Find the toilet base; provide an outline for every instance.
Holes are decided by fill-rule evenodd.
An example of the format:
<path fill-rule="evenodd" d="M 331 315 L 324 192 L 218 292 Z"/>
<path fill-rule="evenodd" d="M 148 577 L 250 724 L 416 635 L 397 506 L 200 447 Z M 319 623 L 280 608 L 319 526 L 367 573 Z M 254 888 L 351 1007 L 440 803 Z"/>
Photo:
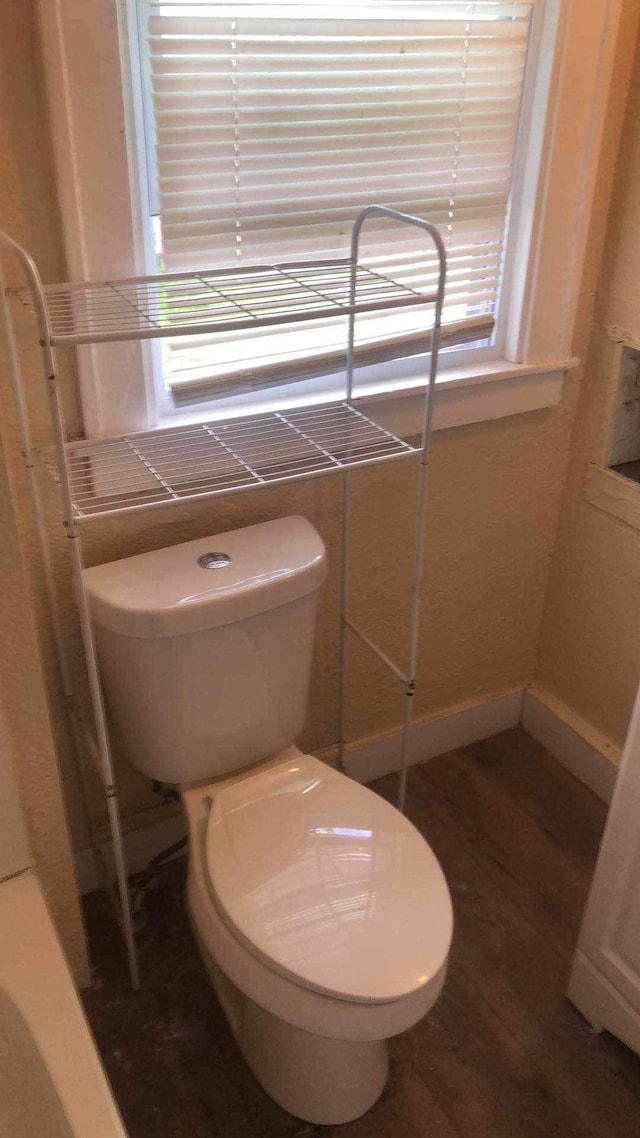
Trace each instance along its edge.
<path fill-rule="evenodd" d="M 212 958 L 192 922 L 194 934 L 217 995 L 243 1057 L 259 1082 L 272 1099 L 291 1114 L 311 1123 L 322 1125 L 334 1125 L 352 1121 L 366 1112 L 377 1100 L 385 1086 L 388 1073 L 388 1046 L 386 1040 L 336 1040 L 311 1033 L 285 1022 L 259 1006 L 236 987 Z"/>

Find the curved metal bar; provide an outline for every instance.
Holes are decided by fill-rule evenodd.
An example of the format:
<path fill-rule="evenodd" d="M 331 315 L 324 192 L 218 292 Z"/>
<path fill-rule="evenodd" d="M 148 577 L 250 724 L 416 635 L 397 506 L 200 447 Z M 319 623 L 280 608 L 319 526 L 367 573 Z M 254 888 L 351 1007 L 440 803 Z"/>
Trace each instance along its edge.
<path fill-rule="evenodd" d="M 0 231 L 0 245 L 10 250 L 20 263 L 32 293 L 40 334 L 49 340 L 49 325 L 44 297 L 44 287 L 37 267 L 33 259 L 25 249 L 5 232 Z"/>
<path fill-rule="evenodd" d="M 349 329 L 347 359 L 347 402 L 352 398 L 353 376 L 353 359 L 355 324 L 355 313 L 352 309 L 355 305 L 357 282 L 357 269 L 359 258 L 359 246 L 361 230 L 366 221 L 372 217 L 382 217 L 419 228 L 430 236 L 436 248 L 439 265 L 439 278 L 434 311 L 434 328 L 440 329 L 446 279 L 446 253 L 441 236 L 437 228 L 427 220 L 380 205 L 369 205 L 362 210 L 355 221 L 352 232 L 350 258 L 351 269 L 350 282 L 350 306 L 352 310 L 349 317 Z M 437 358 L 437 345 L 431 354 Z M 430 369 L 430 384 L 432 378 Z"/>
<path fill-rule="evenodd" d="M 68 465 L 65 445 L 66 439 L 63 413 L 57 386 L 56 363 L 54 351 L 51 345 L 51 332 L 48 317 L 43 284 L 37 267 L 28 252 L 6 234 L 0 232 L 0 244 L 9 248 L 19 261 L 27 281 L 32 300 L 46 380 L 46 385 L 56 456 L 60 478 L 60 483 L 63 500 L 65 526 L 68 536 L 75 536 L 75 523 Z M 27 423 L 26 406 L 23 401 L 21 411 Z"/>
<path fill-rule="evenodd" d="M 428 466 L 433 424 L 433 397 L 437 376 L 441 326 L 447 267 L 445 246 L 438 230 L 430 221 L 380 205 L 369 205 L 361 211 L 353 227 L 351 243 L 350 306 L 346 370 L 347 402 L 352 403 L 353 385 L 355 325 L 355 308 L 360 236 L 364 224 L 372 217 L 381 217 L 419 228 L 431 238 L 436 250 L 439 270 L 435 304 L 429 368 L 422 429 L 421 454 L 418 490 L 417 526 L 410 614 L 409 649 L 399 772 L 398 807 L 404 813 L 409 759 L 410 730 L 415 695 L 419 640 L 421 599 L 421 583 L 424 561 L 428 480 Z M 350 476 L 347 471 L 343 477 L 343 522 L 344 532 L 342 562 L 341 605 L 341 637 L 339 713 L 339 765 L 343 767 L 345 732 L 346 675 L 345 661 L 347 630 L 347 584 L 349 564 L 349 535 L 351 519 L 350 500 Z"/>

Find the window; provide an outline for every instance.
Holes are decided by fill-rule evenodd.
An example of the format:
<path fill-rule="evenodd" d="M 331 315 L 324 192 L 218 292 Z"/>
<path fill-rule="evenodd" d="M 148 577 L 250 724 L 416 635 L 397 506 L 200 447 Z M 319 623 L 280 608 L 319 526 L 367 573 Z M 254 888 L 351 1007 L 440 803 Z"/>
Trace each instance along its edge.
<path fill-rule="evenodd" d="M 447 351 L 436 400 L 436 425 L 451 425 L 557 403 L 566 369 L 621 9 L 621 0 L 534 0 L 530 3 L 400 0 L 321 5 L 322 17 L 337 42 L 330 66 L 328 38 L 309 44 L 310 7 L 305 4 L 216 4 L 128 0 L 41 0 L 40 20 L 70 278 L 115 278 L 154 271 L 156 250 L 149 238 L 155 216 L 165 262 L 173 267 L 204 238 L 196 258 L 254 259 L 344 254 L 345 218 L 374 197 L 452 224 L 449 240 L 452 269 L 448 317 L 465 337 L 476 320 L 484 342 Z M 241 351 L 256 358 L 245 395 L 221 395 L 232 361 L 216 350 L 217 371 L 207 344 L 170 348 L 162 382 L 163 366 L 148 344 L 99 345 L 78 350 L 86 431 L 90 436 L 153 427 L 171 419 L 232 413 L 337 394 L 332 343 L 310 341 L 304 330 L 304 351 L 273 339 L 269 347 L 281 373 L 286 356 L 288 386 L 262 389 L 264 350 L 247 341 Z M 358 376 L 360 397 L 382 399 L 403 413 L 388 425 L 409 432 L 410 393 L 424 383 L 424 362 L 412 355 L 411 329 L 383 322 L 360 328 L 366 354 Z M 205 144 L 207 166 L 197 168 L 188 149 L 211 112 L 211 76 L 219 83 L 226 67 L 226 86 L 215 87 L 219 121 L 227 115 L 227 136 Z M 439 24 L 452 30 L 432 53 L 450 57 L 423 79 L 412 73 L 423 34 Z M 304 70 L 274 45 L 273 30 L 283 11 L 307 53 Z M 433 105 L 447 87 L 463 109 L 454 134 L 435 134 Z M 376 251 L 394 270 L 415 271 L 390 229 Z M 260 147 L 256 124 L 268 98 L 268 122 L 285 122 L 276 144 Z M 273 106 L 291 116 L 304 107 L 305 151 L 291 150 L 297 119 L 271 116 Z M 357 133 L 377 99 L 379 120 L 350 153 L 349 131 Z M 273 152 L 288 161 L 286 180 L 265 180 Z M 191 99 L 191 117 L 168 142 L 167 116 L 181 116 Z M 483 25 L 495 57 L 482 56 L 476 34 Z M 394 71 L 399 59 L 398 82 L 385 78 L 385 99 L 380 101 L 379 73 Z M 178 56 L 204 67 L 204 72 L 175 70 Z M 269 51 L 255 48 L 259 25 L 270 33 Z M 310 93 L 330 92 L 320 117 Z M 197 40 L 180 39 L 180 25 L 193 33 L 199 20 Z M 375 39 L 375 50 L 365 47 L 355 28 Z M 293 379 L 327 368 L 327 372 L 301 384 Z M 177 411 L 169 386 L 188 406 Z M 204 213 L 195 196 L 206 183 Z M 215 404 L 189 402 L 215 393 Z M 260 103 L 247 84 L 259 80 Z M 479 114 L 493 100 L 494 119 Z M 272 57 L 257 70 L 255 57 Z M 211 40 L 216 20 L 222 38 Z"/>
<path fill-rule="evenodd" d="M 533 3 L 359 0 L 346 6 L 341 2 L 194 3 L 190 0 L 138 0 L 140 85 L 145 146 L 139 148 L 148 190 L 146 224 L 154 230 L 152 272 L 348 256 L 352 222 L 363 205 L 375 203 L 427 217 L 439 226 L 448 250 L 446 321 L 451 339 L 500 343 L 501 329 L 494 327 L 506 259 L 512 177 Z M 345 322 L 336 320 L 223 337 L 164 340 L 155 360 L 161 387 L 178 405 L 235 390 L 325 375 L 340 368 L 344 356 Z M 380 221 L 365 230 L 364 256 L 376 271 L 411 284 L 434 280 L 436 266 L 424 241 Z M 370 365 L 424 353 L 424 313 L 413 310 L 358 319 L 358 361 Z"/>
<path fill-rule="evenodd" d="M 352 220 L 363 205 L 374 202 L 431 218 L 445 235 L 449 262 L 446 321 L 457 324 L 472 316 L 470 340 L 492 331 L 503 267 L 511 180 L 532 5 L 528 4 L 365 0 L 346 6 L 342 3 L 202 3 L 137 0 L 141 22 L 140 48 L 150 214 L 155 220 L 156 271 L 347 256 Z M 344 327 L 315 322 L 292 330 L 163 342 L 161 373 L 176 401 L 223 391 L 238 383 L 253 384 L 326 373 L 344 343 Z M 360 355 L 369 361 L 415 354 L 424 325 L 414 312 L 359 320 Z M 388 222 L 379 222 L 365 251 L 376 270 L 410 284 L 433 276 L 435 266 L 416 257 L 416 237 L 392 232 Z"/>

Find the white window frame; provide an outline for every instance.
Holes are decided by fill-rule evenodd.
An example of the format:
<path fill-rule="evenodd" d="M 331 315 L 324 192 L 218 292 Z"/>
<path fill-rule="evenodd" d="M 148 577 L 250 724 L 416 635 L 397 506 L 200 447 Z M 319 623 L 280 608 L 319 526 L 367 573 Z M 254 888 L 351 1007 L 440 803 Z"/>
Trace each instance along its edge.
<path fill-rule="evenodd" d="M 537 76 L 528 71 L 525 81 L 530 121 L 528 144 L 514 171 L 516 241 L 512 243 L 503 289 L 510 297 L 499 354 L 480 352 L 480 359 L 456 352 L 442 371 L 436 396 L 435 426 L 445 427 L 537 409 L 559 403 L 565 371 L 577 362 L 569 355 L 622 4 L 622 0 L 544 0 L 533 32 L 540 40 Z M 128 151 L 124 133 L 142 129 L 131 87 L 125 99 L 122 84 L 131 84 L 131 69 L 121 67 L 121 42 L 136 34 L 127 0 L 40 0 L 40 22 L 54 151 L 70 279 L 98 279 L 143 274 L 148 263 L 142 205 L 147 188 L 139 182 L 144 175 Z M 232 414 L 244 414 L 271 406 L 318 400 L 322 384 L 299 391 L 277 387 L 270 393 L 214 401 L 160 418 L 153 378 L 152 345 L 148 341 L 78 348 L 81 395 L 86 432 L 89 438 Z M 417 429 L 423 377 L 409 374 L 400 361 L 381 378 L 374 371 L 360 391 L 363 402 L 375 399 L 377 419 L 407 435 Z"/>

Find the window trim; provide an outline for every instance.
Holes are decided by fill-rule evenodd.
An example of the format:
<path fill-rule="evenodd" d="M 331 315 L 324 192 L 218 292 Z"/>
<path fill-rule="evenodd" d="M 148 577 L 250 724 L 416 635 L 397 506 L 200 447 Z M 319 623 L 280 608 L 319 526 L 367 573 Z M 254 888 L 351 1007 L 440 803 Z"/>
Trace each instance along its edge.
<path fill-rule="evenodd" d="M 539 96 L 534 97 L 531 126 L 534 137 L 513 176 L 519 186 L 531 180 L 533 163 L 536 170 L 536 193 L 521 198 L 523 215 L 518 218 L 518 241 L 504 280 L 512 294 L 501 357 L 482 364 L 482 380 L 504 380 L 507 371 L 521 368 L 520 384 L 529 378 L 532 405 L 538 407 L 543 376 L 567 367 L 621 9 L 623 0 L 590 0 L 589 6 L 565 0 L 544 0 L 544 19 L 537 18 L 548 82 L 548 113 L 543 113 Z M 69 273 L 72 279 L 96 279 L 141 274 L 145 261 L 141 205 L 146 187 L 138 185 L 140 173 L 126 151 L 125 129 L 132 130 L 135 100 L 122 98 L 119 38 L 138 34 L 127 14 L 127 0 L 90 0 L 104 33 L 97 52 L 87 28 L 88 0 L 40 0 L 40 19 L 49 109 Z M 81 395 L 87 436 L 100 436 L 185 421 L 183 412 L 157 421 L 150 342 L 89 346 L 78 349 Z M 479 385 L 477 362 L 456 374 L 455 387 Z M 397 404 L 401 368 L 392 379 L 380 382 L 378 394 L 388 393 Z M 211 417 L 213 403 L 190 409 L 189 418 Z M 485 390 L 492 389 L 490 417 L 496 417 L 495 384 L 488 382 Z M 415 380 L 406 375 L 407 398 L 415 398 Z M 474 407 L 470 421 L 478 421 L 478 391 L 468 403 Z M 107 382 L 114 374 L 121 377 L 120 383 Z M 445 371 L 441 381 L 444 388 L 450 378 Z M 553 52 L 544 48 L 555 40 Z"/>

